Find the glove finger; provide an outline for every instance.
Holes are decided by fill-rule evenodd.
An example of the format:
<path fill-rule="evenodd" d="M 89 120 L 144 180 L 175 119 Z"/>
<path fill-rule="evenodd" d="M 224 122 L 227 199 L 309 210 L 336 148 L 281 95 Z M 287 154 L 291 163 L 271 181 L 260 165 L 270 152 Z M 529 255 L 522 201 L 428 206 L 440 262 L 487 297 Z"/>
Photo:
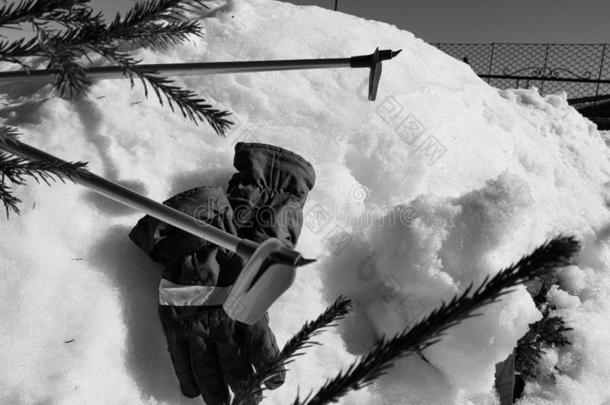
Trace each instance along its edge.
<path fill-rule="evenodd" d="M 166 339 L 167 347 L 174 370 L 179 382 L 180 388 L 183 394 L 189 398 L 193 398 L 200 395 L 200 391 L 197 382 L 193 373 L 190 358 L 188 341 L 180 338 L 181 330 L 180 325 L 161 307 L 159 311 L 163 329 Z"/>
<path fill-rule="evenodd" d="M 239 328 L 243 328 L 244 341 L 246 345 L 248 357 L 249 361 L 253 364 L 257 371 L 265 369 L 271 366 L 274 362 L 279 353 L 279 349 L 275 337 L 268 324 L 268 314 L 266 313 L 253 325 L 248 325 L 239 323 Z M 270 389 L 275 389 L 282 385 L 285 380 L 285 369 L 283 366 L 276 369 L 272 378 L 265 382 L 265 386 Z"/>
<path fill-rule="evenodd" d="M 221 361 L 217 355 L 216 346 L 213 341 L 205 341 L 202 337 L 197 337 L 190 340 L 190 357 L 193 369 L 193 373 L 195 377 L 204 400 L 207 404 L 222 405 L 229 404 L 230 397 L 227 385 L 223 377 L 221 369 Z"/>
<path fill-rule="evenodd" d="M 217 351 L 223 378 L 231 388 L 233 392 L 243 391 L 246 387 L 248 382 L 254 375 L 254 370 L 247 357 L 243 351 L 239 349 L 236 345 L 231 342 L 227 344 L 223 343 L 216 343 L 216 349 Z"/>
<path fill-rule="evenodd" d="M 223 309 L 215 311 L 208 311 L 206 320 L 210 327 L 210 338 L 214 341 L 222 375 L 225 381 L 235 393 L 242 390 L 246 387 L 248 381 L 253 375 L 253 369 L 248 358 L 242 342 L 235 338 L 235 321 L 229 317 Z"/>
<path fill-rule="evenodd" d="M 202 338 L 209 338 L 210 336 L 210 328 L 206 326 L 203 322 L 199 321 L 193 321 L 191 324 L 191 331 L 195 334 Z"/>

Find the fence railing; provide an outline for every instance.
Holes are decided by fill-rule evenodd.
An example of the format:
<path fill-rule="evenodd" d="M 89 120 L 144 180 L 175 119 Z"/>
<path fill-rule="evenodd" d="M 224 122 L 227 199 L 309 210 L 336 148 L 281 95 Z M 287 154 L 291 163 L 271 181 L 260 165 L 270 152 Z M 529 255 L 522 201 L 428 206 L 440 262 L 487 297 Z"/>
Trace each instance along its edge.
<path fill-rule="evenodd" d="M 570 100 L 587 100 L 589 104 L 610 98 L 610 46 L 606 44 L 528 44 L 506 43 L 473 44 L 453 43 L 436 43 L 437 47 L 448 54 L 469 64 L 479 76 L 486 79 L 490 85 L 500 88 L 526 88 L 536 86 L 543 95 L 565 90 Z"/>

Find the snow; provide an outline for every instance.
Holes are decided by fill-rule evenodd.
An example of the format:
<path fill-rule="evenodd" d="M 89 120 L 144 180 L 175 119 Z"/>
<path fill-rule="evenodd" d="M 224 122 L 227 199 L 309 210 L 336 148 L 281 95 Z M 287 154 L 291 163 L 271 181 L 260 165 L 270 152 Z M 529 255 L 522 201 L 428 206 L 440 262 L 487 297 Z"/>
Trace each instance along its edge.
<path fill-rule="evenodd" d="M 259 73 L 181 78 L 180 82 L 233 112 L 239 124 L 224 140 L 206 126 L 194 126 L 122 81 L 98 81 L 86 98 L 70 102 L 54 96 L 49 87 L 14 85 L 3 88 L 5 106 L 0 115 L 24 131 L 23 140 L 68 160 L 88 160 L 92 171 L 158 200 L 202 184 L 225 186 L 232 172 L 233 145 L 240 140 L 272 143 L 292 150 L 311 160 L 319 176 L 305 208 L 305 224 L 298 249 L 306 255 L 320 258 L 316 265 L 299 270 L 295 284 L 269 313 L 280 346 L 342 293 L 357 303 L 356 311 L 290 367 L 285 386 L 269 393 L 268 404 L 285 404 L 317 387 L 368 349 L 376 336 L 398 332 L 473 282 L 478 283 L 560 233 L 577 235 L 585 244 L 577 265 L 561 270 L 561 287 L 548 295 L 571 328 L 572 347 L 547 351 L 540 366 L 556 376 L 528 386 L 522 404 L 608 404 L 610 400 L 610 292 L 608 222 L 610 157 L 604 135 L 566 103 L 566 94 L 540 96 L 537 90 L 496 90 L 478 78 L 468 67 L 397 27 L 315 7 L 303 7 L 267 0 L 225 2 L 203 20 L 206 36 L 167 54 L 140 53 L 147 63 L 337 57 L 370 53 L 375 47 L 404 50 L 395 60 L 385 63 L 376 103 L 366 101 L 366 70 L 341 69 Z M 72 184 L 31 185 L 17 188 L 24 214 L 2 221 L 0 299 L 0 403 L 105 404 L 109 403 L 176 404 L 201 403 L 180 396 L 156 313 L 156 290 L 161 270 L 130 242 L 126 235 L 141 215 Z M 345 404 L 493 404 L 493 365 L 506 358 L 528 325 L 541 317 L 523 286 L 479 316 L 451 329 L 442 341 L 424 353 L 428 363 L 418 356 L 405 359 L 375 385 L 342 399 Z"/>

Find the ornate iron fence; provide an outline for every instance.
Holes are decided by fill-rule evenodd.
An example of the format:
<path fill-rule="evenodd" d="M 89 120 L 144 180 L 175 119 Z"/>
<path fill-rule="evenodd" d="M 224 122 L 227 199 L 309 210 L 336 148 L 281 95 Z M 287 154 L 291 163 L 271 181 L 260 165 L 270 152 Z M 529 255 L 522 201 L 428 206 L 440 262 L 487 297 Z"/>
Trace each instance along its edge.
<path fill-rule="evenodd" d="M 610 47 L 606 44 L 531 44 L 497 43 L 484 44 L 438 43 L 437 47 L 452 56 L 468 63 L 478 75 L 485 79 L 492 85 L 499 88 L 520 88 L 536 86 L 542 94 L 550 94 L 562 90 L 567 92 L 569 99 L 576 101 L 583 99 L 594 101 L 610 97 Z"/>

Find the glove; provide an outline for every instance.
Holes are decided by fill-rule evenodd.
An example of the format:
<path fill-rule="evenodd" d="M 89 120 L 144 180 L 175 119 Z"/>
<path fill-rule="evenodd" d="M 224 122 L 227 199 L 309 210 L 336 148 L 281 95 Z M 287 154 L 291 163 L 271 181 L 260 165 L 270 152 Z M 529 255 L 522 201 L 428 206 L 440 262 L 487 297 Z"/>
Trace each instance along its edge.
<path fill-rule="evenodd" d="M 302 210 L 308 194 L 315 184 L 315 172 L 310 163 L 300 156 L 281 147 L 257 143 L 240 143 L 235 146 L 234 166 L 239 171 L 229 181 L 227 196 L 233 209 L 235 225 L 239 236 L 259 243 L 271 237 L 279 239 L 288 247 L 295 247 L 301 231 L 303 220 Z M 263 350 L 249 353 L 250 359 L 257 369 L 266 366 L 272 354 Z M 281 367 L 276 375 L 267 382 L 266 386 L 271 389 L 281 386 L 285 379 L 285 369 Z M 261 327 L 252 335 L 260 348 L 268 347 L 262 343 L 268 339 L 266 329 Z M 241 260 L 235 255 L 234 260 Z"/>
<path fill-rule="evenodd" d="M 311 164 L 299 155 L 276 146 L 257 143 L 240 143 L 235 146 L 234 166 L 239 172 L 233 176 L 229 182 L 227 195 L 233 209 L 238 235 L 256 242 L 261 242 L 271 237 L 277 238 L 290 247 L 294 247 L 300 234 L 303 221 L 302 209 L 308 194 L 315 184 L 315 172 Z"/>
<path fill-rule="evenodd" d="M 206 309 L 195 316 L 184 319 L 177 318 L 169 306 L 160 306 L 160 316 L 167 341 L 170 354 L 182 392 L 185 396 L 193 398 L 201 394 L 208 405 L 229 404 L 229 386 L 233 393 L 239 393 L 243 391 L 248 381 L 254 374 L 252 359 L 258 362 L 259 366 L 273 359 L 277 355 L 278 350 L 275 338 L 269 327 L 267 313 L 253 325 L 248 325 L 233 320 L 227 316 L 223 309 L 219 307 Z M 244 404 L 258 404 L 262 399 L 262 393 L 258 392 L 249 397 Z M 268 388 L 273 389 L 281 385 L 276 380 L 274 385 L 267 385 Z"/>
<path fill-rule="evenodd" d="M 220 305 L 189 305 L 187 301 L 185 305 L 160 305 L 159 314 L 173 366 L 183 394 L 191 398 L 201 395 L 207 404 L 229 404 L 229 387 L 234 392 L 241 390 L 254 372 L 253 366 L 258 369 L 272 361 L 279 351 L 275 338 L 269 327 L 266 314 L 254 325 L 248 325 L 233 321 L 226 314 Z M 219 289 L 232 285 L 241 270 L 241 262 L 235 260 L 237 255 L 151 217 L 143 217 L 129 234 L 130 238 L 154 260 L 164 265 L 163 279 L 180 286 L 199 286 Z M 231 233 L 236 234 L 231 207 L 221 188 L 201 187 L 175 196 L 163 203 Z M 267 384 L 267 388 L 276 388 L 284 381 L 280 380 Z M 255 395 L 249 399 L 253 405 L 261 401 L 261 395 Z M 200 297 L 189 297 L 194 300 Z"/>

